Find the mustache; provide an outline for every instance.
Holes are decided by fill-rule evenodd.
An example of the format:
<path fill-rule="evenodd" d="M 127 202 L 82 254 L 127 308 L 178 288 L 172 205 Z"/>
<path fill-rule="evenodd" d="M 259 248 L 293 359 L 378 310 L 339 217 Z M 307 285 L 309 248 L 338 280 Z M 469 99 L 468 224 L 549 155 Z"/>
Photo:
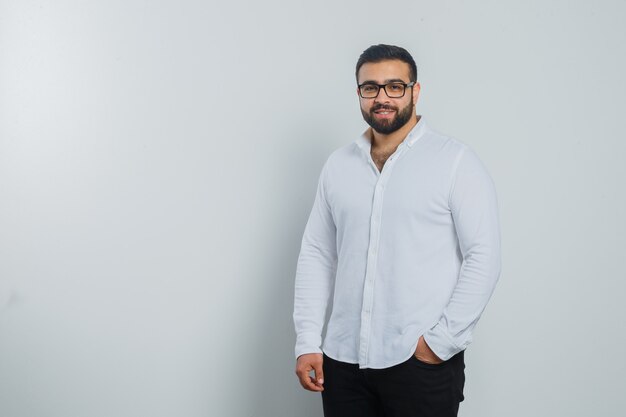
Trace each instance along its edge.
<path fill-rule="evenodd" d="M 379 110 L 388 110 L 395 111 L 399 110 L 396 107 L 388 105 L 380 104 L 375 104 L 370 110 L 370 112 L 373 112 Z"/>

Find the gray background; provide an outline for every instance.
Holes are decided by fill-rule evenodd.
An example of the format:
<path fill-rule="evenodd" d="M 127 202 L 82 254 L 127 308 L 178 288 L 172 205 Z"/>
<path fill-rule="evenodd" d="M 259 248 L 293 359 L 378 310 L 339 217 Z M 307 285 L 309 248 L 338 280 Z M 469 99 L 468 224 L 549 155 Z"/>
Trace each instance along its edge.
<path fill-rule="evenodd" d="M 301 390 L 293 373 L 292 290 L 300 239 L 313 199 L 319 170 L 328 155 L 363 131 L 352 69 L 362 49 L 379 42 L 404 45 L 417 59 L 422 90 L 418 110 L 433 128 L 464 141 L 478 152 L 496 182 L 500 199 L 503 246 L 503 275 L 467 353 L 466 399 L 459 414 L 464 417 L 613 416 L 622 414 L 620 396 L 626 391 L 624 250 L 626 246 L 624 145 L 626 4 L 622 1 L 402 1 L 385 3 L 365 1 L 218 2 L 194 1 L 0 1 L 0 415 L 4 417 L 149 416 L 320 417 L 320 397 Z"/>

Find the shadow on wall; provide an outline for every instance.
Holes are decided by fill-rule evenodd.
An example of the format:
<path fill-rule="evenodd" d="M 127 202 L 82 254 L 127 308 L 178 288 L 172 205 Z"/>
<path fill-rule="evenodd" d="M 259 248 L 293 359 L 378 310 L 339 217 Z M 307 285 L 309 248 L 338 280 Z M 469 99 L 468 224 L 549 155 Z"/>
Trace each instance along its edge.
<path fill-rule="evenodd" d="M 328 145 L 329 141 L 319 141 L 324 132 L 308 130 L 304 135 L 301 129 L 285 133 L 282 149 L 275 162 L 277 177 L 274 209 L 266 220 L 269 225 L 277 225 L 267 241 L 259 242 L 259 246 L 265 253 L 267 261 L 258 275 L 267 283 L 264 301 L 257 304 L 263 307 L 258 313 L 256 323 L 262 323 L 256 334 L 252 335 L 254 355 L 258 355 L 250 374 L 252 378 L 249 390 L 252 394 L 254 417 L 322 417 L 321 395 L 302 389 L 295 374 L 295 361 L 294 352 L 295 336 L 292 319 L 294 280 L 302 236 L 313 202 L 320 170 L 332 150 Z"/>

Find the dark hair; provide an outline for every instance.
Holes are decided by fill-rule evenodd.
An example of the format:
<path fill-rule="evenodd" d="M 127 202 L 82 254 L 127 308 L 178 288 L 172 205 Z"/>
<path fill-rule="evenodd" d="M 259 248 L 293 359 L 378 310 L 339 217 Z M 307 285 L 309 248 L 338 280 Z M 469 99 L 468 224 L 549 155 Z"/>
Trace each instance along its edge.
<path fill-rule="evenodd" d="M 378 45 L 373 45 L 367 48 L 360 56 L 356 65 L 356 70 L 355 74 L 358 82 L 358 73 L 362 65 L 366 63 L 376 63 L 388 60 L 399 60 L 408 64 L 410 68 L 410 74 L 409 72 L 410 81 L 417 81 L 417 67 L 413 58 L 407 50 L 401 47 L 390 45 L 380 44 Z"/>

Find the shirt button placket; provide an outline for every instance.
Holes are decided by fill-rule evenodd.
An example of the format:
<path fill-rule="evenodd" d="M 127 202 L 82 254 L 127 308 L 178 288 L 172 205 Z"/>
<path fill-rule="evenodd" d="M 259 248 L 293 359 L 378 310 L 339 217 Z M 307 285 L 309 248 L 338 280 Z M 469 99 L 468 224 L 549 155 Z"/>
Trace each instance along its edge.
<path fill-rule="evenodd" d="M 382 204 L 384 185 L 384 179 L 386 175 L 381 174 L 375 187 L 370 228 L 370 237 L 368 254 L 366 275 L 365 279 L 361 317 L 361 327 L 359 357 L 359 363 L 363 364 L 367 364 L 370 341 L 371 326 L 373 303 L 373 294 L 377 256 L 380 227 L 380 223 L 382 212 Z"/>
<path fill-rule="evenodd" d="M 363 302 L 361 314 L 361 325 L 359 355 L 359 363 L 362 365 L 367 365 L 369 361 L 369 351 L 374 294 L 373 293 L 378 250 L 378 245 L 382 213 L 383 193 L 385 184 L 395 163 L 405 148 L 401 146 L 393 156 L 389 158 L 378 178 L 374 191 L 370 229 L 370 237 L 363 298 Z"/>

